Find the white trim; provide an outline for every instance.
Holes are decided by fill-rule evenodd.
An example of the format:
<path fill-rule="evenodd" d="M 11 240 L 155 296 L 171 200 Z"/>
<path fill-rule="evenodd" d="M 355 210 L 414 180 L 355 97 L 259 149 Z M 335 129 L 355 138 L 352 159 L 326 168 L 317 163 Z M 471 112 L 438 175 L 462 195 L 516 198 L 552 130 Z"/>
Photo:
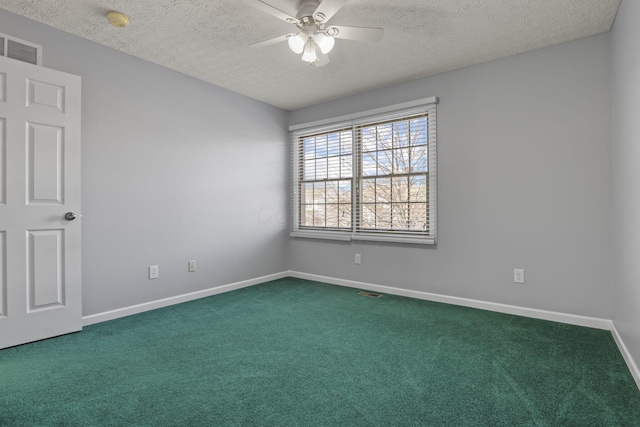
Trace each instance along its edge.
<path fill-rule="evenodd" d="M 437 161 L 437 110 L 434 104 L 428 108 L 429 127 L 428 138 L 429 136 L 428 147 L 428 153 L 429 199 L 429 210 L 433 213 L 429 215 L 430 222 L 429 227 L 430 233 L 435 229 L 433 245 L 436 243 L 437 235 L 437 218 L 438 214 L 437 205 L 438 184 Z"/>
<path fill-rule="evenodd" d="M 348 122 L 353 121 L 367 117 L 386 113 L 398 110 L 411 108 L 431 104 L 437 104 L 439 101 L 437 97 L 434 96 L 420 99 L 369 110 L 347 115 L 344 115 L 331 118 L 293 125 L 288 128 L 291 132 L 303 129 L 322 126 L 344 122 Z"/>
<path fill-rule="evenodd" d="M 612 334 L 620 352 L 628 367 L 637 385 L 638 389 L 640 389 L 640 370 L 636 364 L 631 354 L 625 344 L 615 325 L 615 322 L 612 322 L 611 329 Z"/>
<path fill-rule="evenodd" d="M 86 326 L 148 311 L 169 306 L 202 298 L 243 288 L 282 278 L 289 277 L 288 272 L 285 271 L 269 275 L 207 289 L 148 302 L 82 317 L 82 326 Z"/>
<path fill-rule="evenodd" d="M 432 237 L 420 237 L 416 235 L 413 236 L 409 235 L 394 234 L 388 233 L 352 233 L 351 239 L 355 241 L 370 241 L 387 242 L 431 245 L 436 244 L 436 239 Z"/>
<path fill-rule="evenodd" d="M 288 271 L 291 277 L 299 278 L 353 288 L 362 288 L 367 290 L 424 300 L 480 309 L 502 313 L 516 315 L 574 325 L 606 330 L 612 330 L 612 321 L 607 319 L 589 317 L 529 308 L 464 298 L 404 289 L 335 278 L 293 271 Z"/>
<path fill-rule="evenodd" d="M 87 326 L 185 302 L 256 285 L 270 281 L 288 277 L 304 279 L 353 288 L 360 288 L 372 291 L 430 301 L 462 306 L 550 321 L 611 331 L 615 342 L 636 384 L 640 390 L 640 371 L 617 329 L 613 321 L 606 319 L 589 317 L 509 305 L 411 290 L 323 276 L 295 271 L 284 271 L 278 273 L 212 288 L 118 309 L 82 317 L 83 326 Z"/>
<path fill-rule="evenodd" d="M 305 231 L 297 230 L 290 232 L 290 237 L 301 238 L 331 240 L 348 242 L 353 241 L 365 241 L 386 242 L 412 244 L 417 244 L 432 245 L 436 243 L 435 237 L 424 237 L 396 234 L 370 233 L 333 232 L 325 231 Z"/>
<path fill-rule="evenodd" d="M 290 237 L 301 238 L 324 239 L 328 240 L 349 241 L 353 240 L 352 239 L 351 231 L 342 233 L 338 232 L 312 231 L 305 231 L 298 230 L 290 232 Z"/>

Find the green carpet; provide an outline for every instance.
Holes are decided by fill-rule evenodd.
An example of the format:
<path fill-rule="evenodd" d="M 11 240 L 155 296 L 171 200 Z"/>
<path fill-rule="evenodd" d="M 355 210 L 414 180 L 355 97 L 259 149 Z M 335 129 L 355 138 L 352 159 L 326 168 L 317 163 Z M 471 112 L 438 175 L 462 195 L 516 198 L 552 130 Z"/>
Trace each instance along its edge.
<path fill-rule="evenodd" d="M 376 299 L 357 295 L 354 289 L 289 278 L 87 327 L 82 332 L 0 351 L 0 425 L 8 426 L 640 426 L 640 394 L 609 332 L 388 295 Z"/>

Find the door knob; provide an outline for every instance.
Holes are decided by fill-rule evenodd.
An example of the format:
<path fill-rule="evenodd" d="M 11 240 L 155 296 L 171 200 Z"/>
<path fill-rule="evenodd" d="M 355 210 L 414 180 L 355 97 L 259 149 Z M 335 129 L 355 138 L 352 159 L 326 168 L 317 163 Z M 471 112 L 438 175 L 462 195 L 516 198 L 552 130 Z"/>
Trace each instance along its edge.
<path fill-rule="evenodd" d="M 67 212 L 64 217 L 66 220 L 71 221 L 75 219 L 76 218 L 76 214 L 72 212 Z"/>

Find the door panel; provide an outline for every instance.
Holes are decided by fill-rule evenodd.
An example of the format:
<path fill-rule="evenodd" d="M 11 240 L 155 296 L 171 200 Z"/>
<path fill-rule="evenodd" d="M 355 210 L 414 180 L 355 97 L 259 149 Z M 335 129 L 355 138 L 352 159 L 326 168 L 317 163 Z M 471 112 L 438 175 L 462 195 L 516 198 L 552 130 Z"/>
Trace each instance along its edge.
<path fill-rule="evenodd" d="M 27 106 L 43 108 L 64 113 L 64 103 L 65 87 L 31 79 L 28 79 L 28 99 Z"/>
<path fill-rule="evenodd" d="M 0 349 L 11 346 L 76 331 L 81 330 L 80 197 L 80 77 L 5 58 L 0 58 L 0 320 Z M 78 218 L 68 222 L 64 217 L 66 212 L 75 212 Z"/>
<path fill-rule="evenodd" d="M 64 186 L 64 167 L 62 163 L 64 154 L 64 131 L 62 127 L 33 123 L 28 123 L 27 154 L 27 175 L 29 195 L 27 199 L 29 204 L 53 204 L 60 205 L 64 204 L 62 193 Z"/>
<path fill-rule="evenodd" d="M 6 281 L 6 231 L 0 231 L 0 321 L 6 317 L 7 284 Z"/>
<path fill-rule="evenodd" d="M 63 236 L 64 230 L 29 230 L 28 235 L 27 263 L 29 303 L 28 311 L 32 312 L 53 307 L 64 307 L 64 291 Z"/>
<path fill-rule="evenodd" d="M 0 102 L 5 102 L 6 100 L 6 95 L 5 97 L 6 91 L 6 73 L 2 72 L 0 72 Z"/>
<path fill-rule="evenodd" d="M 6 118 L 0 118 L 0 205 L 6 205 L 6 139 Z M 2 103 L 1 99 L 0 103 Z"/>

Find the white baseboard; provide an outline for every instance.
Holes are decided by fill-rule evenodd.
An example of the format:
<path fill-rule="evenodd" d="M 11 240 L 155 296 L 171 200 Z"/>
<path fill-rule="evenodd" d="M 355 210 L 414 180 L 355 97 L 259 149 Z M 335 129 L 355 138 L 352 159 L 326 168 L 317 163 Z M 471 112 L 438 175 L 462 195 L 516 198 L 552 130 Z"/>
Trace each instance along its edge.
<path fill-rule="evenodd" d="M 610 331 L 639 389 L 640 389 L 640 371 L 631 354 L 628 350 L 613 321 L 608 319 L 596 318 L 555 312 L 508 305 L 483 301 L 410 290 L 335 278 L 293 271 L 289 271 L 287 276 L 354 288 L 431 301 L 444 303 L 527 317 Z"/>
<path fill-rule="evenodd" d="M 624 342 L 616 327 L 614 322 L 612 322 L 612 327 L 611 331 L 615 341 L 630 371 L 639 389 L 640 389 L 640 370 L 634 360 Z"/>
<path fill-rule="evenodd" d="M 273 274 L 243 281 L 194 292 L 131 306 L 86 316 L 83 316 L 82 320 L 83 326 L 86 326 L 131 315 L 169 306 L 210 296 L 243 288 L 286 277 L 289 275 L 287 271 Z"/>
<path fill-rule="evenodd" d="M 286 277 L 298 278 L 353 288 L 358 288 L 395 295 L 480 309 L 569 324 L 613 331 L 617 342 L 623 343 L 611 320 L 561 313 L 463 298 L 411 290 L 337 278 L 293 271 L 284 271 L 278 273 L 180 295 L 86 316 L 82 318 L 83 326 L 86 326 L 139 313 L 239 289 Z M 630 357 L 627 352 L 625 357 Z"/>
<path fill-rule="evenodd" d="M 82 317 L 83 326 L 86 326 L 135 314 L 235 290 L 287 277 L 291 277 L 315 281 L 342 286 L 437 302 L 539 319 L 611 331 L 615 341 L 639 389 L 640 389 L 640 371 L 617 330 L 612 320 L 561 313 L 463 298 L 398 288 L 293 271 L 282 272 L 203 290 L 100 313 Z"/>
<path fill-rule="evenodd" d="M 347 287 L 358 288 L 389 294 L 425 300 L 504 313 L 574 325 L 607 330 L 612 330 L 613 324 L 611 320 L 555 312 L 496 303 L 437 294 L 391 287 L 329 277 L 293 271 L 289 271 L 289 276 Z"/>

